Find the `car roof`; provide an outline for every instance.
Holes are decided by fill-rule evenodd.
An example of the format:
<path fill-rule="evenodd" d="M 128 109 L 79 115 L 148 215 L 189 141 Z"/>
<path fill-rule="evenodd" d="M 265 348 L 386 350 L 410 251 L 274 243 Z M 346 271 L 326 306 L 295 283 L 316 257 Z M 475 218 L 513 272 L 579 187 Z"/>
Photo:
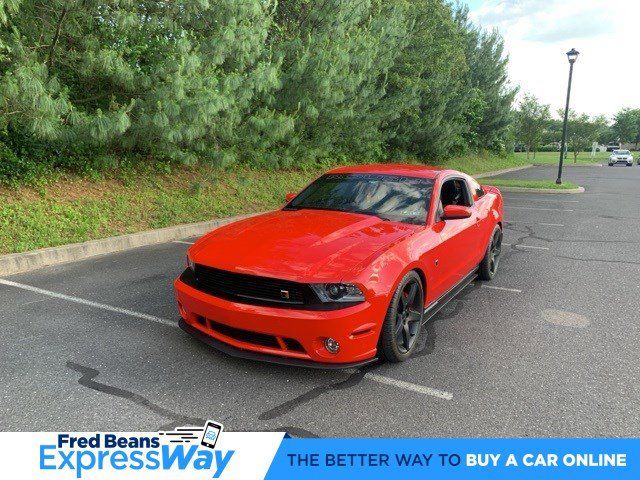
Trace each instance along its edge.
<path fill-rule="evenodd" d="M 339 167 L 332 169 L 327 173 L 373 173 L 395 175 L 415 177 L 421 178 L 434 179 L 441 175 L 452 173 L 462 175 L 461 173 L 454 170 L 445 169 L 431 166 L 410 164 L 368 164 L 364 165 L 354 165 Z"/>

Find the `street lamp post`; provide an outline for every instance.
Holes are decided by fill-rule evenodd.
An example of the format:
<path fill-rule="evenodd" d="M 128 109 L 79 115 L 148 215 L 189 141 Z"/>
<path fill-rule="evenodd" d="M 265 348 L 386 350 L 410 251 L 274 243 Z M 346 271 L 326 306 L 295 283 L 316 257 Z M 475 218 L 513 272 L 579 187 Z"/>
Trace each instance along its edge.
<path fill-rule="evenodd" d="M 570 66 L 568 84 L 564 117 L 562 134 L 560 154 L 558 173 L 558 176 L 556 180 L 556 184 L 562 184 L 562 174 L 563 162 L 565 151 L 567 128 L 569 108 L 570 96 L 573 70 L 573 66 L 579 54 L 579 52 L 573 48 L 567 53 L 567 55 Z"/>

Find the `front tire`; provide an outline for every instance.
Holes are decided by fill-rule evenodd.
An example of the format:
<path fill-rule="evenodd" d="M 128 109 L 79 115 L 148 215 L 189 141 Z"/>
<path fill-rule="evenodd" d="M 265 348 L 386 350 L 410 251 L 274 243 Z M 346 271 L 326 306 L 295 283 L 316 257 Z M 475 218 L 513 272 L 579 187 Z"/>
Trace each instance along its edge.
<path fill-rule="evenodd" d="M 384 358 L 391 362 L 400 362 L 409 358 L 416 348 L 422 329 L 422 321 L 424 313 L 424 289 L 420 276 L 414 271 L 410 271 L 403 277 L 392 298 L 385 318 L 380 337 L 379 348 Z"/>
<path fill-rule="evenodd" d="M 499 225 L 496 225 L 487 248 L 484 256 L 479 266 L 478 273 L 480 280 L 488 281 L 492 280 L 496 273 L 497 272 L 501 250 L 503 234 L 502 230 Z"/>

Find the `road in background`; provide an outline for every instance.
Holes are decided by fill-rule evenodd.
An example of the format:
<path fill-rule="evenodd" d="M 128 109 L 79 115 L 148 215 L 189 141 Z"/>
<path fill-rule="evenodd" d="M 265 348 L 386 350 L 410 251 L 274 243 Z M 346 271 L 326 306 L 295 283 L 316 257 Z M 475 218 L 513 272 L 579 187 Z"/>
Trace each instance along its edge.
<path fill-rule="evenodd" d="M 317 371 L 241 360 L 218 353 L 179 330 L 171 281 L 184 269 L 186 244 L 171 242 L 4 278 L 0 288 L 0 316 L 4 333 L 0 342 L 0 430 L 147 431 L 215 419 L 231 430 L 287 430 L 298 436 L 640 436 L 640 330 L 638 325 L 640 305 L 640 167 L 567 167 L 564 178 L 588 188 L 582 195 L 542 195 L 506 193 L 505 245 L 497 279 L 490 283 L 471 285 L 427 325 L 427 340 L 416 357 L 400 365 L 380 364 L 353 371 Z M 507 178 L 555 178 L 555 167 L 538 167 L 503 176 Z"/>

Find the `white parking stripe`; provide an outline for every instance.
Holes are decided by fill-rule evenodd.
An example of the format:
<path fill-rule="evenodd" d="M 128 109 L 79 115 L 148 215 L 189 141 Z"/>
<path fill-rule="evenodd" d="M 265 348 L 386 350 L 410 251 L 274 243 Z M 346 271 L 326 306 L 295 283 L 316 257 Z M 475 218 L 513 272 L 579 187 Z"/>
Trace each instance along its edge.
<path fill-rule="evenodd" d="M 563 224 L 552 223 L 532 222 L 522 222 L 506 221 L 505 223 L 508 225 L 528 225 L 526 226 L 535 225 L 549 226 L 560 227 L 565 227 L 565 225 Z"/>
<path fill-rule="evenodd" d="M 549 250 L 549 248 L 547 247 L 536 246 L 524 245 L 515 245 L 516 248 L 534 249 L 541 250 Z M 503 241 L 502 245 L 505 246 L 515 246 L 509 243 L 504 243 Z"/>
<path fill-rule="evenodd" d="M 0 279 L 0 284 L 24 290 L 54 298 L 84 305 L 91 307 L 146 320 L 156 323 L 171 327 L 178 327 L 177 323 L 172 321 L 151 315 L 87 300 L 82 298 L 67 295 L 12 281 Z M 414 392 L 447 400 L 451 400 L 453 397 L 452 393 L 387 377 L 369 372 L 366 372 L 365 377 L 375 382 Z"/>
<path fill-rule="evenodd" d="M 539 202 L 564 203 L 581 203 L 577 200 L 549 199 L 536 198 L 526 197 L 528 198 L 518 197 L 504 197 L 509 201 L 521 201 L 528 202 L 532 201 Z"/>
<path fill-rule="evenodd" d="M 522 290 L 518 289 L 503 287 L 496 286 L 492 285 L 481 284 L 481 287 L 484 288 L 496 290 L 505 291 L 515 293 L 522 293 Z"/>
<path fill-rule="evenodd" d="M 95 302 L 77 297 L 62 294 L 15 282 L 7 280 L 0 279 L 0 284 L 13 287 L 47 296 L 80 304 L 129 316 L 146 320 L 172 327 L 177 327 L 177 323 L 172 321 L 151 315 L 133 311 L 121 308 Z"/>
<path fill-rule="evenodd" d="M 192 242 L 177 240 L 175 240 L 171 242 L 173 243 L 186 244 L 191 245 L 195 243 L 196 242 Z"/>
<path fill-rule="evenodd" d="M 452 400 L 454 395 L 448 392 L 412 383 L 384 376 L 369 372 L 367 372 L 364 378 L 383 384 L 429 396 L 431 396 L 446 400 Z"/>
<path fill-rule="evenodd" d="M 505 205 L 505 208 L 518 209 L 532 210 L 547 211 L 555 211 L 568 212 L 572 212 L 575 210 L 569 209 L 563 209 L 549 208 L 531 207 L 515 206 L 509 205 Z"/>

